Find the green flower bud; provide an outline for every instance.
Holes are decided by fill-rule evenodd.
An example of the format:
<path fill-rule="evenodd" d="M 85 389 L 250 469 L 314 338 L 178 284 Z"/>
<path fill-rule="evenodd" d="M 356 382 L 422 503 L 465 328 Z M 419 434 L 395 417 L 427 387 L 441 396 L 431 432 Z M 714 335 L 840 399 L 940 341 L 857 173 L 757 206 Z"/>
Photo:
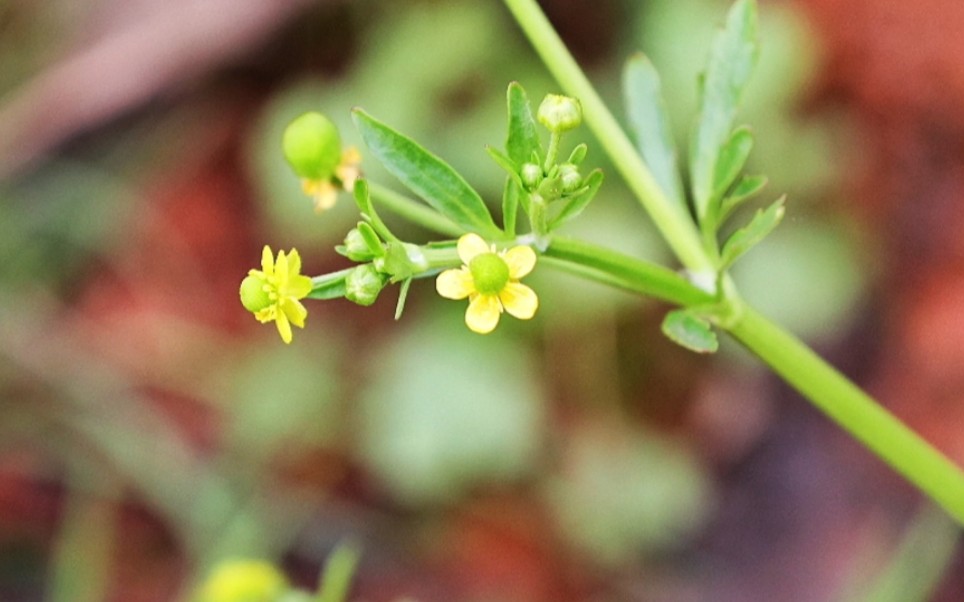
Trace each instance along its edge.
<path fill-rule="evenodd" d="M 520 176 L 523 183 L 526 187 L 532 189 L 538 186 L 544 175 L 541 167 L 534 163 L 524 163 L 521 167 L 520 172 Z"/>
<path fill-rule="evenodd" d="M 363 306 L 370 306 L 375 302 L 379 294 L 386 284 L 388 277 L 376 269 L 374 265 L 369 263 L 355 267 L 345 279 L 346 291 L 345 297 L 349 300 Z"/>
<path fill-rule="evenodd" d="M 579 101 L 573 98 L 560 95 L 548 94 L 540 105 L 537 114 L 537 118 L 540 123 L 552 132 L 561 133 L 578 127 L 582 120 L 582 110 Z"/>
<path fill-rule="evenodd" d="M 239 292 L 242 304 L 250 312 L 255 313 L 269 306 L 275 301 L 269 295 L 270 287 L 265 279 L 259 275 L 249 275 L 242 280 Z"/>
<path fill-rule="evenodd" d="M 563 193 L 571 193 L 578 189 L 582 186 L 583 179 L 575 164 L 566 163 L 559 166 L 559 179 Z"/>
<path fill-rule="evenodd" d="M 371 226 L 365 222 L 359 222 L 357 227 L 349 231 L 342 245 L 335 248 L 339 253 L 353 261 L 360 262 L 368 262 L 377 257 L 381 257 L 385 252 L 380 239 Z"/>
<path fill-rule="evenodd" d="M 291 122 L 284 131 L 282 143 L 284 155 L 289 164 L 297 175 L 305 179 L 314 181 L 330 179 L 341 160 L 341 143 L 338 131 L 332 122 L 320 113 L 310 112 L 302 115 Z"/>

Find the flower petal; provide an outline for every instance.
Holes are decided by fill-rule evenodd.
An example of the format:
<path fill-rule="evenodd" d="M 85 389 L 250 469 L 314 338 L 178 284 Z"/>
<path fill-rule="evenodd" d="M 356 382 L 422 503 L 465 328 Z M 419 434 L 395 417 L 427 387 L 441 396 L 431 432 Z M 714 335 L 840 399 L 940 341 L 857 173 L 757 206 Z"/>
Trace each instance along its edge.
<path fill-rule="evenodd" d="M 301 260 L 299 252 L 295 249 L 292 249 L 288 254 L 288 273 L 289 277 L 293 277 L 299 275 L 301 271 Z"/>
<path fill-rule="evenodd" d="M 308 314 L 307 309 L 296 299 L 289 298 L 284 300 L 281 305 L 282 312 L 288 319 L 291 323 L 300 328 L 304 328 L 305 320 Z"/>
<path fill-rule="evenodd" d="M 536 255 L 532 248 L 527 246 L 517 246 L 510 249 L 504 254 L 504 258 L 509 268 L 510 277 L 514 279 L 519 279 L 530 273 L 534 268 L 536 261 Z"/>
<path fill-rule="evenodd" d="M 491 332 L 498 324 L 502 308 L 497 296 L 493 295 L 477 295 L 470 303 L 465 315 L 465 320 L 469 329 L 477 333 L 484 334 Z"/>
<path fill-rule="evenodd" d="M 492 251 L 489 246 L 478 234 L 472 233 L 468 233 L 459 238 L 457 245 L 458 254 L 461 260 L 466 264 L 470 263 L 473 258 L 480 254 Z"/>
<path fill-rule="evenodd" d="M 474 293 L 475 289 L 473 280 L 469 270 L 464 268 L 446 270 L 439 274 L 436 280 L 436 288 L 438 293 L 443 297 L 456 300 L 463 299 Z"/>
<path fill-rule="evenodd" d="M 287 285 L 284 295 L 295 299 L 301 299 L 307 296 L 313 288 L 313 283 L 310 277 L 299 275 L 292 275 Z"/>
<path fill-rule="evenodd" d="M 275 320 L 276 325 L 282 339 L 286 344 L 290 344 L 292 340 L 292 330 L 288 319 L 284 311 L 278 311 Z"/>
<path fill-rule="evenodd" d="M 503 291 L 499 294 L 499 298 L 506 311 L 511 315 L 519 319 L 529 319 L 533 317 L 538 307 L 538 298 L 535 292 L 529 287 L 523 284 L 516 282 L 510 282 L 504 287 Z"/>
<path fill-rule="evenodd" d="M 279 284 L 286 281 L 289 274 L 288 259 L 284 251 L 280 249 L 275 264 L 275 273 L 279 280 Z"/>
<path fill-rule="evenodd" d="M 269 246 L 265 245 L 262 252 L 261 264 L 263 273 L 267 276 L 274 274 L 274 260 L 272 252 Z"/>

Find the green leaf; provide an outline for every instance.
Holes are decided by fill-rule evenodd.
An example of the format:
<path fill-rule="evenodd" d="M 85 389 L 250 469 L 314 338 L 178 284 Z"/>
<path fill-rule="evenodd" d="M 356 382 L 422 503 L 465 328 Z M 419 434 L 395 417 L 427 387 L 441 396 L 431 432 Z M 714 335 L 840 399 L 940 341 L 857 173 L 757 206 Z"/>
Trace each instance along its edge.
<path fill-rule="evenodd" d="M 486 146 L 485 149 L 492 159 L 512 178 L 517 182 L 520 187 L 523 186 L 521 177 L 519 173 L 519 168 L 518 164 L 505 154 L 495 148 L 490 146 Z"/>
<path fill-rule="evenodd" d="M 409 189 L 458 226 L 487 238 L 498 238 L 502 235 L 480 195 L 450 166 L 415 142 L 372 117 L 359 108 L 352 111 L 352 117 L 368 148 L 385 167 Z"/>
<path fill-rule="evenodd" d="M 741 180 L 734 188 L 729 195 L 724 198 L 721 204 L 718 217 L 718 225 L 722 225 L 735 209 L 739 207 L 741 204 L 755 196 L 767 185 L 768 181 L 766 176 L 758 175 L 756 176 L 744 176 Z"/>
<path fill-rule="evenodd" d="M 785 213 L 784 198 L 782 197 L 764 210 L 758 210 L 748 225 L 738 230 L 727 240 L 722 249 L 720 271 L 727 269 L 741 256 L 765 238 L 781 221 Z"/>
<path fill-rule="evenodd" d="M 717 34 L 712 47 L 708 65 L 700 87 L 700 120 L 690 147 L 690 170 L 697 215 L 701 221 L 707 214 L 713 195 L 718 159 L 722 148 L 729 139 L 739 101 L 758 57 L 759 49 L 757 31 L 757 9 L 755 0 L 738 0 L 730 10 L 724 30 Z"/>
<path fill-rule="evenodd" d="M 662 331 L 669 339 L 683 347 L 698 353 L 712 353 L 717 351 L 719 345 L 717 337 L 711 327 L 710 323 L 689 309 L 680 309 L 669 312 L 665 317 L 662 323 Z"/>
<path fill-rule="evenodd" d="M 529 160 L 534 152 L 538 157 L 542 154 L 541 144 L 536 125 L 527 96 L 521 85 L 516 82 L 511 82 L 507 91 L 508 121 L 508 133 L 506 143 L 506 151 L 509 157 L 517 164 L 521 164 Z"/>
<path fill-rule="evenodd" d="M 511 178 L 506 178 L 503 196 L 503 203 L 502 207 L 503 213 L 503 224 L 504 230 L 509 237 L 514 237 L 516 233 L 516 228 L 519 202 L 520 196 L 524 196 L 522 190 L 517 182 Z"/>
<path fill-rule="evenodd" d="M 660 78 L 655 68 L 645 55 L 638 53 L 629 59 L 625 67 L 623 75 L 624 94 L 630 125 L 635 135 L 638 150 L 660 187 L 667 196 L 681 206 L 686 205 L 678 165 L 678 158 L 664 101 L 662 97 Z"/>
<path fill-rule="evenodd" d="M 579 215 L 592 200 L 597 193 L 603 181 L 603 172 L 597 168 L 588 175 L 585 180 L 585 186 L 576 194 L 569 198 L 566 204 L 557 216 L 552 219 L 549 225 L 550 230 L 556 229 L 563 224 Z"/>
<path fill-rule="evenodd" d="M 359 547 L 354 542 L 342 542 L 332 551 L 327 560 L 321 580 L 317 597 L 317 602 L 346 602 L 361 554 Z"/>
<path fill-rule="evenodd" d="M 713 200 L 721 199 L 740 175 L 748 159 L 754 143 L 754 138 L 751 130 L 747 126 L 742 126 L 733 131 L 727 142 L 721 150 L 715 169 Z"/>

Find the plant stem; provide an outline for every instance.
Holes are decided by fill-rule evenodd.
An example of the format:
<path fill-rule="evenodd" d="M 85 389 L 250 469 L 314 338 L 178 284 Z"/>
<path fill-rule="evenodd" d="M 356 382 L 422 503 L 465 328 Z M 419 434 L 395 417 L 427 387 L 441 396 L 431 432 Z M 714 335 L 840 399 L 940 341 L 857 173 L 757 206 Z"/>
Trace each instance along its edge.
<path fill-rule="evenodd" d="M 801 341 L 749 307 L 744 307 L 730 327 L 730 334 L 758 356 L 820 410 L 946 510 L 959 524 L 964 525 L 964 472 L 946 457 L 817 355 Z"/>
<path fill-rule="evenodd" d="M 535 0 L 504 0 L 507 6 L 552 74 L 568 94 L 579 99 L 582 104 L 586 121 L 618 169 L 682 264 L 693 273 L 714 273 L 713 264 L 702 248 L 695 226 L 683 210 L 668 200 L 634 146 L 596 92 L 542 12 Z"/>
<path fill-rule="evenodd" d="M 692 284 L 685 278 L 670 269 L 625 255 L 621 253 L 588 243 L 554 236 L 540 261 L 577 275 L 632 292 L 650 296 L 679 305 L 700 305 L 715 302 L 713 296 Z"/>
<path fill-rule="evenodd" d="M 462 229 L 431 208 L 421 203 L 396 192 L 388 188 L 373 182 L 368 183 L 370 193 L 373 199 L 392 212 L 413 223 L 435 232 L 451 236 L 458 236 L 464 233 Z"/>

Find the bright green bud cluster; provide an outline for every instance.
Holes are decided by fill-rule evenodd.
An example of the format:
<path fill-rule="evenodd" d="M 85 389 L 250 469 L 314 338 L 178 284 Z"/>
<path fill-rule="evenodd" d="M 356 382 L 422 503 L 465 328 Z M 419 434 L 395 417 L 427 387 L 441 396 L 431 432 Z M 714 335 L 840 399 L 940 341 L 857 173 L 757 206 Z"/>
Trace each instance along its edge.
<path fill-rule="evenodd" d="M 378 271 L 370 262 L 356 267 L 348 274 L 345 281 L 346 291 L 345 297 L 349 300 L 363 306 L 370 306 L 376 301 L 379 294 L 386 284 L 388 276 Z"/>
<path fill-rule="evenodd" d="M 582 185 L 583 179 L 576 165 L 570 163 L 560 164 L 558 177 L 563 193 L 570 193 L 579 189 Z"/>
<path fill-rule="evenodd" d="M 532 189 L 538 186 L 544 176 L 542 167 L 534 163 L 524 163 L 520 169 L 520 176 L 523 183 L 527 188 Z"/>
<path fill-rule="evenodd" d="M 336 247 L 337 252 L 353 261 L 360 262 L 368 262 L 386 253 L 382 242 L 370 224 L 366 222 L 359 222 L 356 228 L 349 231 L 341 246 Z"/>
<path fill-rule="evenodd" d="M 582 112 L 581 105 L 577 99 L 560 95 L 548 94 L 540 105 L 537 114 L 537 118 L 540 123 L 552 132 L 559 133 L 571 130 L 579 126 L 582 121 Z"/>
<path fill-rule="evenodd" d="M 337 127 L 327 118 L 318 112 L 310 112 L 302 115 L 291 122 L 284 131 L 282 143 L 285 158 L 296 174 L 302 178 L 314 181 L 330 179 L 341 160 L 341 142 Z"/>

